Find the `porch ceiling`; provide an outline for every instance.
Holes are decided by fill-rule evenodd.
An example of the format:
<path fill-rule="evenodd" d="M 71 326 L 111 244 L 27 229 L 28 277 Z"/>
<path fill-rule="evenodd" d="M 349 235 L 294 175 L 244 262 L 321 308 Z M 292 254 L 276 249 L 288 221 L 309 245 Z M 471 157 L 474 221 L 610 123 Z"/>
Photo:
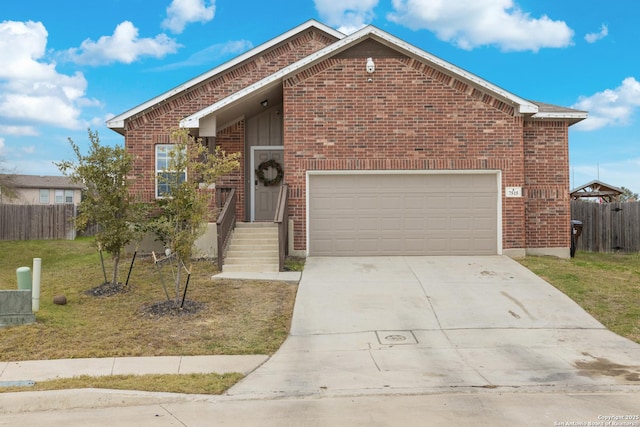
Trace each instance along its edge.
<path fill-rule="evenodd" d="M 273 106 L 282 102 L 283 94 L 282 81 L 278 80 L 255 91 L 245 93 L 239 92 L 216 103 L 207 108 L 207 114 L 199 118 L 192 116 L 184 119 L 181 123 L 181 127 L 193 129 L 200 129 L 200 136 L 216 136 L 214 135 L 204 135 L 203 132 L 208 133 L 214 133 L 223 129 L 235 123 L 243 118 L 251 117 L 259 113 L 266 108 L 261 103 L 266 100 L 269 106 Z M 209 124 L 204 125 L 205 122 Z"/>

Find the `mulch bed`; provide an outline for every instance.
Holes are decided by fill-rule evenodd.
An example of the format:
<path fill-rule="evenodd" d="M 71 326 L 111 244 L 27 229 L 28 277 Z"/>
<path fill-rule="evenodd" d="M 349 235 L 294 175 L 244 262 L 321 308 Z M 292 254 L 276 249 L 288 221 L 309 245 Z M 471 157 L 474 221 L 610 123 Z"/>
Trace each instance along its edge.
<path fill-rule="evenodd" d="M 125 287 L 123 283 L 118 282 L 116 285 L 110 282 L 105 282 L 105 283 L 90 289 L 84 292 L 87 295 L 97 297 L 106 297 L 127 292 L 129 291 L 129 287 Z"/>
<path fill-rule="evenodd" d="M 204 303 L 190 300 L 185 300 L 181 308 L 181 301 L 177 301 L 172 299 L 156 303 L 143 307 L 140 311 L 142 314 L 151 317 L 180 316 L 192 315 L 197 313 L 204 309 L 205 305 Z"/>

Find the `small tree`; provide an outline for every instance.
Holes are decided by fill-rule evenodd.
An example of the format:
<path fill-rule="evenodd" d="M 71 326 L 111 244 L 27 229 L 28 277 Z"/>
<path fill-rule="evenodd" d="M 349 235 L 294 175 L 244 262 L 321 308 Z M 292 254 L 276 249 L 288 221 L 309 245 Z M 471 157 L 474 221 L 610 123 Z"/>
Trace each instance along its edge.
<path fill-rule="evenodd" d="M 194 242 L 205 232 L 205 225 L 211 213 L 209 207 L 212 195 L 206 188 L 215 182 L 218 177 L 239 168 L 240 153 L 229 154 L 217 147 L 213 154 L 198 140 L 191 137 L 186 129 L 171 131 L 171 143 L 175 145 L 170 152 L 167 169 L 159 174 L 157 178 L 165 193 L 157 202 L 160 213 L 153 223 L 154 228 L 176 259 L 175 292 L 176 301 L 180 299 L 181 276 L 182 267 L 185 267 L 192 257 Z"/>
<path fill-rule="evenodd" d="M 128 177 L 133 168 L 133 156 L 120 146 L 110 147 L 101 145 L 97 131 L 93 132 L 89 128 L 88 135 L 90 143 L 89 152 L 86 156 L 82 155 L 77 144 L 69 137 L 69 141 L 78 161 L 63 161 L 55 164 L 64 175 L 69 176 L 72 182 L 80 183 L 86 186 L 79 208 L 80 212 L 76 220 L 78 228 L 82 230 L 92 223 L 99 226 L 94 238 L 98 248 L 110 254 L 113 260 L 113 272 L 110 284 L 117 287 L 119 266 L 123 248 L 138 237 L 137 225 L 141 222 L 145 210 L 143 204 L 136 202 L 130 190 L 130 182 Z"/>
<path fill-rule="evenodd" d="M 639 198 L 638 193 L 635 193 L 631 190 L 623 186 L 619 188 L 624 192 L 620 195 L 620 201 L 623 202 L 637 201 Z"/>
<path fill-rule="evenodd" d="M 14 172 L 8 172 L 5 168 L 1 166 L 4 162 L 4 158 L 0 158 L 0 204 L 3 198 L 9 199 L 9 200 L 17 198 L 17 194 L 15 190 L 15 184 L 14 182 L 15 176 Z"/>

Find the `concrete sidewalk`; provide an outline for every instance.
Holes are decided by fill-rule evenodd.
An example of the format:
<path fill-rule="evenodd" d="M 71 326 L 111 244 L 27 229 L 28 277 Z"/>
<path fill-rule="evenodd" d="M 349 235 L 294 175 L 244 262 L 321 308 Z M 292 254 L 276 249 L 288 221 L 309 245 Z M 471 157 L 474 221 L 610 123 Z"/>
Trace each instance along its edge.
<path fill-rule="evenodd" d="M 111 357 L 107 358 L 43 360 L 14 362 L 0 362 L 0 386 L 7 382 L 28 381 L 43 381 L 61 378 L 67 378 L 84 375 L 93 376 L 127 375 L 165 374 L 218 373 L 240 373 L 247 375 L 268 360 L 269 356 L 263 355 L 216 355 L 212 356 L 171 356 L 149 357 Z"/>
<path fill-rule="evenodd" d="M 301 272 L 291 271 L 287 271 L 283 272 L 229 272 L 219 273 L 211 277 L 215 280 L 218 279 L 253 280 L 279 281 L 297 284 L 301 278 Z"/>

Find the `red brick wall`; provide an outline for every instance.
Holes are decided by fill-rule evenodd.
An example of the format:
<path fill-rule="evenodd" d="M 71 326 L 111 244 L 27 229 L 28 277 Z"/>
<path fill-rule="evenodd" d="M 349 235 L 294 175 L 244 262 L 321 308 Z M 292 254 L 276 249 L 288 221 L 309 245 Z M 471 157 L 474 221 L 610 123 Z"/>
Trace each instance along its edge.
<path fill-rule="evenodd" d="M 236 189 L 237 201 L 236 207 L 237 211 L 237 218 L 242 221 L 245 217 L 245 189 L 244 184 L 245 158 L 239 159 L 240 165 L 239 169 L 218 179 L 215 185 L 223 187 L 231 187 Z M 245 121 L 243 120 L 228 128 L 220 132 L 216 139 L 216 146 L 219 146 L 228 153 L 244 152 L 245 132 Z"/>
<path fill-rule="evenodd" d="M 525 158 L 525 168 L 526 180 L 525 185 L 526 207 L 526 247 L 531 248 L 560 247 L 568 248 L 570 244 L 570 211 L 568 145 L 568 123 L 553 121 L 533 121 L 526 123 L 524 130 Z"/>
<path fill-rule="evenodd" d="M 291 217 L 295 223 L 295 249 L 305 249 L 305 198 L 305 170 L 350 170 L 422 169 L 445 170 L 484 169 L 502 170 L 502 186 L 524 186 L 523 118 L 514 116 L 511 107 L 465 84 L 410 59 L 375 58 L 376 71 L 372 76 L 365 72 L 365 58 L 328 60 L 288 80 L 284 89 L 284 129 L 285 161 L 288 171 L 286 179 L 291 189 Z M 522 248 L 525 244 L 523 199 L 503 199 L 503 248 Z"/>
<path fill-rule="evenodd" d="M 366 58 L 345 57 L 328 59 L 289 78 L 284 84 L 283 107 L 286 180 L 290 186 L 291 217 L 294 221 L 295 249 L 306 249 L 306 193 L 305 182 L 307 170 L 465 170 L 486 169 L 502 171 L 502 189 L 509 186 L 524 187 L 524 198 L 502 198 L 503 249 L 558 247 L 569 247 L 569 225 L 567 123 L 535 121 L 530 123 L 514 113 L 513 107 L 477 89 L 412 59 L 393 57 L 375 57 L 376 71 L 370 76 L 365 69 Z M 182 119 L 287 65 L 331 43 L 325 35 L 309 32 L 198 86 L 190 89 L 126 121 L 126 148 L 135 155 L 139 179 L 133 189 L 149 200 L 154 198 L 155 144 L 168 143 L 168 133 Z M 219 133 L 216 143 L 229 152 L 244 151 L 244 120 Z M 240 170 L 219 180 L 218 184 L 237 188 L 240 219 L 245 215 L 244 160 Z"/>
<path fill-rule="evenodd" d="M 135 157 L 136 182 L 131 190 L 139 194 L 146 202 L 154 199 L 155 144 L 168 143 L 170 130 L 177 128 L 180 120 L 261 79 L 284 67 L 336 41 L 323 33 L 310 30 L 284 42 L 267 51 L 260 56 L 249 60 L 231 69 L 156 105 L 127 120 L 125 124 L 125 146 Z M 229 143 L 243 152 L 244 146 L 236 142 Z M 238 208 L 244 211 L 244 194 Z M 228 183 L 238 182 L 229 177 Z M 245 193 L 241 185 L 238 189 Z"/>

